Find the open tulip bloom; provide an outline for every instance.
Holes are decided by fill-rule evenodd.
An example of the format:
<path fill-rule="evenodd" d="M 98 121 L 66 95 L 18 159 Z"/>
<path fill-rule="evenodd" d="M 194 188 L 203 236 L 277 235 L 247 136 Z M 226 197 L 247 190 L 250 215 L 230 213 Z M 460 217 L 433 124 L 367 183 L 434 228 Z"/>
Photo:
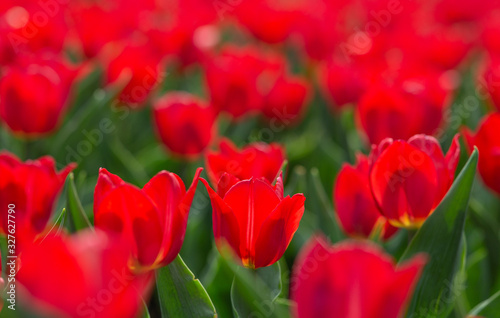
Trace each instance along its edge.
<path fill-rule="evenodd" d="M 97 228 L 113 233 L 118 233 L 124 236 L 126 242 L 132 246 L 133 261 L 131 265 L 139 270 L 154 269 L 169 264 L 177 255 L 180 251 L 186 230 L 188 215 L 202 168 L 198 168 L 190 188 L 186 191 L 183 181 L 174 173 L 162 171 L 155 176 L 141 189 L 126 183 L 119 177 L 101 168 L 94 194 L 94 221 Z"/>
<path fill-rule="evenodd" d="M 240 259 L 243 265 L 250 268 L 258 268 L 268 266 L 276 262 L 282 257 L 298 227 L 304 211 L 305 198 L 303 194 L 284 197 L 282 173 L 277 177 L 275 185 L 263 178 L 252 178 L 244 180 L 240 180 L 232 175 L 224 173 L 219 180 L 216 192 L 211 188 L 206 180 L 201 179 L 207 189 L 212 203 L 213 213 L 213 230 L 217 245 L 220 249 L 221 244 L 226 243 L 230 246 Z"/>

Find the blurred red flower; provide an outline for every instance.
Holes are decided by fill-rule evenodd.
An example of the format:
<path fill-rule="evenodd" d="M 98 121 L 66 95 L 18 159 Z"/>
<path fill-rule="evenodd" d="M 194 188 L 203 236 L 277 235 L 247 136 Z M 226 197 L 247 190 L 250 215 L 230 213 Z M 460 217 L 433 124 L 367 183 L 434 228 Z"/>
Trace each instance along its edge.
<path fill-rule="evenodd" d="M 230 246 L 239 258 L 244 266 L 251 268 L 258 268 L 268 266 L 278 261 L 284 253 L 298 227 L 304 211 L 305 198 L 302 193 L 291 196 L 283 197 L 283 180 L 280 174 L 274 186 L 267 180 L 263 178 L 252 178 L 240 181 L 235 176 L 225 173 L 220 178 L 217 188 L 217 192 L 210 187 L 207 181 L 202 178 L 201 181 L 205 184 L 212 203 L 213 215 L 213 229 L 217 246 L 220 250 L 226 242 Z"/>
<path fill-rule="evenodd" d="M 433 71 L 429 69 L 418 69 L 418 64 L 411 68 L 399 71 L 395 79 L 383 79 L 371 85 L 362 97 L 357 108 L 357 114 L 360 126 L 367 136 L 370 143 L 375 144 L 381 142 L 384 138 L 407 139 L 416 134 L 426 134 L 431 135 L 435 133 L 441 125 L 444 111 L 450 104 L 450 86 L 439 79 L 442 73 Z"/>
<path fill-rule="evenodd" d="M 151 270 L 168 264 L 176 257 L 180 250 L 183 242 L 187 224 L 188 215 L 202 168 L 198 169 L 194 177 L 193 182 L 187 192 L 181 178 L 172 172 L 162 171 L 155 176 L 141 189 L 124 182 L 120 177 L 110 173 L 105 169 L 101 168 L 99 172 L 99 176 L 94 193 L 94 221 L 96 228 L 112 233 L 117 233 L 121 235 L 126 243 L 131 247 L 133 262 L 131 266 L 140 270 Z"/>
<path fill-rule="evenodd" d="M 377 317 L 392 318 L 402 317 L 426 262 L 426 258 L 422 255 L 417 255 L 411 260 L 400 266 L 395 266 L 394 261 L 382 249 L 368 242 L 359 242 L 349 241 L 330 246 L 322 237 L 314 237 L 306 244 L 298 255 L 294 265 L 291 286 L 291 299 L 298 303 L 293 315 L 300 318 L 315 317 L 348 317 L 373 318 Z"/>
<path fill-rule="evenodd" d="M 391 224 L 398 227 L 413 228 L 418 228 L 435 209 L 452 185 L 460 153 L 460 148 L 457 135 L 453 140 L 449 150 L 445 156 L 438 141 L 434 137 L 423 135 L 415 135 L 407 141 L 399 140 L 385 139 L 377 146 L 373 146 L 371 155 L 372 163 L 370 174 L 370 186 L 375 200 L 381 212 Z"/>
<path fill-rule="evenodd" d="M 368 158 L 362 154 L 358 154 L 357 159 L 357 164 L 353 166 L 346 164 L 343 165 L 336 179 L 333 194 L 335 209 L 336 214 L 344 231 L 351 236 L 369 238 L 375 231 L 380 230 L 379 234 L 385 239 L 389 239 L 397 231 L 385 218 L 380 212 L 376 204 L 372 195 L 369 183 L 369 178 L 370 164 Z"/>
<path fill-rule="evenodd" d="M 500 195 L 500 140 L 499 136 L 500 118 L 500 113 L 491 113 L 483 119 L 478 128 L 477 132 L 474 134 L 468 129 L 463 130 L 464 136 L 471 151 L 475 145 L 478 149 L 480 154 L 478 165 L 478 169 L 484 183 L 491 189 Z"/>
<path fill-rule="evenodd" d="M 216 133 L 216 128 L 215 123 L 216 115 L 213 109 L 195 96 L 188 93 L 180 92 L 170 92 L 154 102 L 153 116 L 157 132 L 161 140 L 170 151 L 175 155 L 188 156 L 197 156 L 206 150 Z"/>
<path fill-rule="evenodd" d="M 252 177 L 265 179 L 271 184 L 278 175 L 283 164 L 286 159 L 283 147 L 276 143 L 269 144 L 261 143 L 252 143 L 239 150 L 229 139 L 225 138 L 220 141 L 219 147 L 219 151 L 209 151 L 206 155 L 206 163 L 207 173 L 210 181 L 213 185 L 217 184 L 224 173 L 227 173 L 240 180 L 249 179 Z"/>
<path fill-rule="evenodd" d="M 223 48 L 220 53 L 208 59 L 205 64 L 206 78 L 213 106 L 219 112 L 227 113 L 234 119 L 240 119 L 247 114 L 264 112 L 268 117 L 275 118 L 277 114 L 290 113 L 293 120 L 299 114 L 305 103 L 307 88 L 305 82 L 288 74 L 286 59 L 281 55 L 260 50 L 253 46 L 237 47 L 229 45 Z M 291 118 L 280 118 L 284 120 Z"/>
<path fill-rule="evenodd" d="M 54 159 L 48 156 L 35 160 L 28 160 L 23 163 L 15 156 L 7 152 L 0 152 L 0 205 L 5 208 L 2 209 L 1 231 L 8 234 L 8 220 L 6 207 L 13 204 L 15 213 L 16 248 L 19 252 L 26 246 L 32 243 L 37 236 L 45 232 L 53 210 L 57 197 L 65 182 L 67 175 L 77 166 L 71 163 L 59 172 L 56 171 Z"/>
<path fill-rule="evenodd" d="M 119 80 L 124 80 L 126 84 L 119 97 L 120 102 L 125 106 L 132 108 L 139 108 L 143 107 L 150 94 L 162 81 L 161 58 L 149 45 L 129 45 L 121 49 L 112 49 L 104 55 L 103 60 L 105 65 L 107 65 L 107 79 L 110 84 Z"/>
<path fill-rule="evenodd" d="M 14 133 L 33 138 L 54 131 L 60 122 L 68 105 L 72 84 L 78 73 L 78 69 L 69 65 L 56 57 L 50 60 L 43 58 L 28 57 L 22 56 L 16 62 L 5 68 L 4 73 L 0 80 L 0 117 Z"/>
<path fill-rule="evenodd" d="M 77 317 L 81 316 L 106 318 L 111 317 L 136 317 L 141 312 L 143 299 L 149 298 L 151 288 L 152 274 L 136 275 L 128 267 L 128 251 L 126 245 L 121 243 L 118 239 L 106 236 L 103 232 L 87 230 L 70 237 L 64 234 L 60 236 L 50 235 L 23 252 L 19 261 L 23 263 L 16 275 L 21 303 L 48 317 Z"/>

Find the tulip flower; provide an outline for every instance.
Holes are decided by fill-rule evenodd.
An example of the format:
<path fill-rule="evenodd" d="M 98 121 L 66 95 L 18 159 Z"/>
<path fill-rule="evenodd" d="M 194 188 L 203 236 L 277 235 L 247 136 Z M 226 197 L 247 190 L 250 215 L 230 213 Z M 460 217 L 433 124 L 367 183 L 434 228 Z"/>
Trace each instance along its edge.
<path fill-rule="evenodd" d="M 500 141 L 499 137 L 500 113 L 491 113 L 482 120 L 476 133 L 474 134 L 467 129 L 463 129 L 463 133 L 466 138 L 467 144 L 471 150 L 475 145 L 478 149 L 480 154 L 478 164 L 478 169 L 482 179 L 487 186 L 498 194 L 500 195 Z"/>
<path fill-rule="evenodd" d="M 388 240 L 397 230 L 382 216 L 373 198 L 369 184 L 369 177 L 370 163 L 366 156 L 359 154 L 357 158 L 357 164 L 353 166 L 346 164 L 343 165 L 336 179 L 333 194 L 335 209 L 336 214 L 344 231 L 350 236 L 367 238 L 376 233 L 373 231 L 380 231 L 379 235 Z"/>
<path fill-rule="evenodd" d="M 147 302 L 151 290 L 152 274 L 138 275 L 132 272 L 128 266 L 128 252 L 126 244 L 122 244 L 117 238 L 109 237 L 100 231 L 95 232 L 88 230 L 70 237 L 64 234 L 59 236 L 49 235 L 38 244 L 34 244 L 29 248 L 16 260 L 22 264 L 16 275 L 16 283 L 19 303 L 46 317 L 93 317 L 97 318 L 118 317 L 137 317 L 143 307 L 143 299 Z"/>
<path fill-rule="evenodd" d="M 280 77 L 275 83 L 275 84 L 269 93 L 263 106 L 262 113 L 268 119 L 271 126 L 281 130 L 288 126 L 295 124 L 302 118 L 308 98 L 310 88 L 306 81 L 299 77 Z"/>
<path fill-rule="evenodd" d="M 387 139 L 383 140 L 378 146 L 374 146 L 371 153 L 372 163 L 369 180 L 373 196 L 381 212 L 394 227 L 419 228 L 425 220 L 435 209 L 452 185 L 460 153 L 458 135 L 454 139 L 445 157 L 439 143 L 434 137 L 423 135 L 415 135 L 407 141 Z"/>
<path fill-rule="evenodd" d="M 56 171 L 54 159 L 48 156 L 35 160 L 29 160 L 23 163 L 15 156 L 7 152 L 0 152 L 0 206 L 4 207 L 0 216 L 1 220 L 0 224 L 2 233 L 8 233 L 9 226 L 7 206 L 12 208 L 15 219 L 16 239 L 16 249 L 19 251 L 27 245 L 31 244 L 37 236 L 45 232 L 53 211 L 54 205 L 69 173 L 75 168 L 76 164 L 70 164 L 59 172 Z"/>
<path fill-rule="evenodd" d="M 352 241 L 342 242 L 331 246 L 321 237 L 311 239 L 298 255 L 294 265 L 291 283 L 291 299 L 297 303 L 292 316 L 299 318 L 327 317 L 364 318 L 374 317 L 395 318 L 402 317 L 426 262 L 426 258 L 422 255 L 417 255 L 406 263 L 396 266 L 390 256 L 385 253 L 382 249 L 368 242 L 356 242 Z"/>
<path fill-rule="evenodd" d="M 189 93 L 177 92 L 171 92 L 154 102 L 154 106 L 153 115 L 156 129 L 161 140 L 172 153 L 183 156 L 196 156 L 203 152 L 211 142 L 216 132 L 215 121 L 216 117 L 213 109 L 197 98 Z"/>
<path fill-rule="evenodd" d="M 497 111 L 500 111 L 500 61 L 497 57 L 484 63 L 483 67 L 485 72 L 481 72 L 483 76 L 477 80 L 479 80 L 478 86 L 482 89 L 486 89 L 486 91 L 478 90 L 478 94 L 481 94 L 481 99 L 484 96 L 488 96 L 488 98 Z"/>
<path fill-rule="evenodd" d="M 58 125 L 65 112 L 70 94 L 70 88 L 77 74 L 76 70 L 62 62 L 27 59 L 22 59 L 18 63 L 6 68 L 5 72 L 0 80 L 0 117 L 12 132 L 28 137 L 34 137 L 52 132 Z"/>
<path fill-rule="evenodd" d="M 139 108 L 143 107 L 150 94 L 159 84 L 162 80 L 160 69 L 161 58 L 148 45 L 130 45 L 118 51 L 118 56 L 111 56 L 114 52 L 110 53 L 103 58 L 105 63 L 109 63 L 107 69 L 107 79 L 110 84 L 122 78 L 130 79 L 123 89 L 119 97 L 121 103 L 130 108 Z"/>
<path fill-rule="evenodd" d="M 284 108 L 299 114 L 295 109 L 301 109 L 304 103 L 305 96 L 304 89 L 305 83 L 287 74 L 286 70 L 287 66 L 284 56 L 276 54 L 269 54 L 254 47 L 249 46 L 240 48 L 232 46 L 225 46 L 218 55 L 208 59 L 205 66 L 207 83 L 210 93 L 212 104 L 217 111 L 226 113 L 236 120 L 241 119 L 244 115 L 259 113 L 267 108 L 266 114 L 273 114 L 272 108 L 276 107 L 281 112 Z M 293 86 L 296 91 L 290 92 Z"/>
<path fill-rule="evenodd" d="M 202 168 L 198 169 L 194 177 L 193 182 L 187 192 L 181 178 L 172 172 L 162 171 L 155 176 L 141 189 L 127 183 L 116 175 L 110 173 L 101 167 L 94 193 L 94 223 L 97 228 L 112 233 L 121 235 L 132 250 L 132 267 L 138 270 L 150 270 L 169 264 L 176 257 L 180 250 L 183 242 L 190 208 Z"/>
<path fill-rule="evenodd" d="M 279 144 L 275 143 L 268 144 L 262 143 L 253 143 L 239 150 L 229 139 L 224 138 L 220 142 L 219 147 L 220 151 L 209 151 L 206 156 L 206 161 L 207 173 L 212 184 L 216 185 L 225 172 L 241 180 L 253 177 L 266 179 L 269 183 L 273 182 L 278 174 L 286 158 L 284 149 Z"/>
<path fill-rule="evenodd" d="M 212 203 L 213 215 L 213 229 L 217 246 L 220 251 L 225 243 L 229 245 L 245 267 L 258 268 L 271 265 L 279 260 L 284 253 L 298 227 L 304 211 L 305 198 L 302 193 L 291 196 L 283 197 L 283 182 L 281 173 L 274 186 L 267 179 L 253 177 L 246 180 L 238 180 L 235 176 L 224 173 L 218 183 L 217 192 L 210 187 L 207 181 L 202 178 L 201 181 L 205 184 Z"/>
<path fill-rule="evenodd" d="M 440 73 L 430 72 L 420 75 L 408 74 L 401 74 L 395 83 L 380 82 L 371 86 L 362 97 L 357 108 L 360 126 L 366 134 L 370 143 L 375 144 L 381 142 L 384 138 L 407 139 L 416 134 L 434 134 L 441 124 L 444 110 L 448 107 L 450 94 L 448 87 L 444 87 L 438 81 Z"/>

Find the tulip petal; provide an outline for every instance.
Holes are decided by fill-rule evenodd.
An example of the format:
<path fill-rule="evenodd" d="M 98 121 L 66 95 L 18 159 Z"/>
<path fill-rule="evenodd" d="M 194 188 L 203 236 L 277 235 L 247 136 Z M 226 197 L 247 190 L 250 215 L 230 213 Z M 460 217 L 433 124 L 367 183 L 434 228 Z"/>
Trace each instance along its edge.
<path fill-rule="evenodd" d="M 233 175 L 224 172 L 220 178 L 218 183 L 217 186 L 217 192 L 221 198 L 224 198 L 228 190 L 238 182 L 240 181 L 238 178 Z"/>
<path fill-rule="evenodd" d="M 126 183 L 118 176 L 109 172 L 106 168 L 99 168 L 99 174 L 96 186 L 94 192 L 94 212 L 100 204 L 103 198 L 112 190 L 121 185 Z"/>
<path fill-rule="evenodd" d="M 272 213 L 267 218 L 260 229 L 257 241 L 255 247 L 255 268 L 263 267 L 273 264 L 281 258 L 288 246 L 294 234 L 297 230 L 304 211 L 305 196 L 301 194 L 295 194 L 292 198 L 288 196 L 281 201 Z"/>
<path fill-rule="evenodd" d="M 233 186 L 226 194 L 224 201 L 232 210 L 242 231 L 241 234 L 240 253 L 244 264 L 249 265 L 253 264 L 255 259 L 255 245 L 258 233 L 264 221 L 274 210 L 280 202 L 271 185 L 265 181 L 254 178 L 242 181 Z"/>
<path fill-rule="evenodd" d="M 157 209 L 151 200 L 139 189 L 133 186 L 127 184 L 123 184 L 110 191 L 100 202 L 94 212 L 94 222 L 96 227 L 112 233 L 116 232 L 119 228 L 121 234 L 133 248 L 134 253 L 141 266 L 151 266 L 157 258 L 162 244 L 163 234 L 161 223 Z M 110 223 L 110 221 L 120 219 L 122 225 L 120 226 Z"/>
<path fill-rule="evenodd" d="M 229 244 L 235 253 L 241 258 L 240 251 L 240 227 L 232 209 L 224 201 L 209 185 L 205 179 L 201 178 L 200 179 L 205 186 L 209 194 L 211 201 L 213 212 L 212 218 L 214 235 L 218 249 L 222 248 L 225 243 Z"/>
<path fill-rule="evenodd" d="M 438 175 L 432 159 L 425 153 L 417 148 L 402 141 L 396 141 L 388 147 L 382 153 L 373 166 L 370 175 L 370 182 L 373 195 L 381 211 L 388 220 L 396 226 L 411 227 L 417 226 L 421 222 L 432 212 L 438 187 Z"/>

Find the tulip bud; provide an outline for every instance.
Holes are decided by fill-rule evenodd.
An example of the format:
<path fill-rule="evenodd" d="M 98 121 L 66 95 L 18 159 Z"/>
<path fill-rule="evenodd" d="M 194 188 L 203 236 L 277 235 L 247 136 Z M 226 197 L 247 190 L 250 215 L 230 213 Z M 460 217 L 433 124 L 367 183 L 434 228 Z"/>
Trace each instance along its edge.
<path fill-rule="evenodd" d="M 154 102 L 153 116 L 157 132 L 162 142 L 172 153 L 182 156 L 196 156 L 202 153 L 209 145 L 216 133 L 215 121 L 216 117 L 212 108 L 194 96 L 188 93 L 178 92 L 171 92 Z"/>
<path fill-rule="evenodd" d="M 4 75 L 0 80 L 0 117 L 7 125 L 12 132 L 29 137 L 34 137 L 52 132 L 58 125 L 65 112 L 70 94 L 70 89 L 77 72 L 65 64 L 57 61 L 29 60 L 22 60 L 7 68 Z"/>

